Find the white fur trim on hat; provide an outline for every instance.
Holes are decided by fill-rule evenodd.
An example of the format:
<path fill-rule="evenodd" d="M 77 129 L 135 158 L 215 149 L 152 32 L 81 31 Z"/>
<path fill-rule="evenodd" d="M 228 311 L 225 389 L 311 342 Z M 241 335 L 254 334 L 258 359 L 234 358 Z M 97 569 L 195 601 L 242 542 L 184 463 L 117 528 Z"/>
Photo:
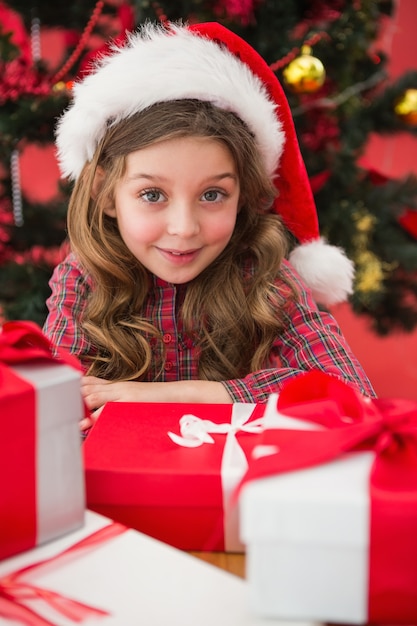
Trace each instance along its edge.
<path fill-rule="evenodd" d="M 289 259 L 291 263 L 310 288 L 316 301 L 329 306 L 346 300 L 348 295 L 353 293 L 354 264 L 345 254 L 343 249 L 328 244 L 323 238 L 315 240 L 296 247 L 291 253 Z"/>
<path fill-rule="evenodd" d="M 170 24 L 169 31 L 160 25 L 146 24 L 137 33 L 129 35 L 126 46 L 114 49 L 112 53 L 99 61 L 95 70 L 83 80 L 74 84 L 72 103 L 58 122 L 56 137 L 59 164 L 63 175 L 73 179 L 77 178 L 86 162 L 90 161 L 109 124 L 118 122 L 156 103 L 178 99 L 197 99 L 211 102 L 220 108 L 233 111 L 245 122 L 254 135 L 269 174 L 274 174 L 283 149 L 284 135 L 276 111 L 277 105 L 269 96 L 261 80 L 225 47 L 182 26 Z"/>

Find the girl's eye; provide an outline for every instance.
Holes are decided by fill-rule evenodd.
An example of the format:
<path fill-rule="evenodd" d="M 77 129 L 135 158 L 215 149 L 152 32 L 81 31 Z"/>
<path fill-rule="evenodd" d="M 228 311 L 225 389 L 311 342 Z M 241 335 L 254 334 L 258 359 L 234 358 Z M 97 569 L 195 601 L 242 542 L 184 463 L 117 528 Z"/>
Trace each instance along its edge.
<path fill-rule="evenodd" d="M 142 191 L 139 196 L 140 198 L 146 202 L 152 203 L 156 203 L 160 202 L 164 200 L 164 196 L 160 190 L 156 189 L 149 189 Z"/>
<path fill-rule="evenodd" d="M 204 201 L 211 202 L 215 202 L 219 201 L 223 199 L 225 195 L 225 193 L 220 191 L 216 189 L 212 189 L 205 192 L 204 193 L 202 197 Z"/>

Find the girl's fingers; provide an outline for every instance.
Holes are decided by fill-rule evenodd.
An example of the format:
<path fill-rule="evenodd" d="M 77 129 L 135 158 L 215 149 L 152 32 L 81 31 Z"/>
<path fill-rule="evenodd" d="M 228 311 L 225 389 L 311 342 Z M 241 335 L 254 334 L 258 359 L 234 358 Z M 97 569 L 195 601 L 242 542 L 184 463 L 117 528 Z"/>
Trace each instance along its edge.
<path fill-rule="evenodd" d="M 92 427 L 93 422 L 91 418 L 83 418 L 79 423 L 79 428 L 81 432 L 83 432 L 87 430 Z"/>

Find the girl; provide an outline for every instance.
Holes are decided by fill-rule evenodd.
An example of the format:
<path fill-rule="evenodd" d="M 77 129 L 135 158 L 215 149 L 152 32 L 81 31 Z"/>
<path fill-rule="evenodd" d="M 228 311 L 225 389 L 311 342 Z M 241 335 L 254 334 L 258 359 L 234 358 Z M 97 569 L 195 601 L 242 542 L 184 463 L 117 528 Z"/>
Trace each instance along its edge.
<path fill-rule="evenodd" d="M 318 308 L 314 296 L 327 305 L 344 299 L 351 292 L 352 266 L 341 250 L 332 247 L 319 237 L 316 212 L 287 101 L 273 72 L 247 43 L 217 23 L 191 26 L 173 25 L 167 27 L 147 25 L 123 46 L 101 60 L 94 72 L 74 87 L 74 100 L 59 122 L 57 130 L 58 155 L 63 174 L 76 180 L 68 209 L 68 231 L 72 252 L 53 272 L 45 332 L 53 342 L 77 355 L 85 368 L 82 391 L 94 421 L 107 401 L 207 403 L 264 402 L 289 379 L 315 368 L 342 379 L 370 397 L 375 392 L 332 316 Z M 92 421 L 84 419 L 80 428 L 87 429 Z"/>

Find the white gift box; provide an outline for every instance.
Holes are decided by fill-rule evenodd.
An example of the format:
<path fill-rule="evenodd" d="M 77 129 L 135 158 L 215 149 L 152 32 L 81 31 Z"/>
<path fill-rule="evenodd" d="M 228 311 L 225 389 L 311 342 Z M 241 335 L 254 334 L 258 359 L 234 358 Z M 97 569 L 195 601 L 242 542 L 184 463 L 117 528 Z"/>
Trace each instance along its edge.
<path fill-rule="evenodd" d="M 1 419 L 7 421 L 11 431 L 7 440 L 3 439 L 1 447 L 5 446 L 2 453 L 0 480 L 0 491 L 5 499 L 0 498 L 0 558 L 4 558 L 22 550 L 29 549 L 82 526 L 85 512 L 85 493 L 80 434 L 78 424 L 83 415 L 83 405 L 80 386 L 81 372 L 61 362 L 37 361 L 9 366 L 6 388 L 0 388 Z M 27 400 L 22 406 L 20 387 L 20 382 L 34 389 L 34 406 L 27 412 Z M 24 494 L 14 487 L 16 480 L 18 485 L 24 484 Z M 29 460 L 23 451 L 31 451 Z M 27 413 L 33 413 L 33 417 L 28 417 Z"/>
<path fill-rule="evenodd" d="M 312 620 L 353 624 L 367 622 L 368 608 L 369 532 L 370 523 L 369 474 L 374 458 L 373 451 L 350 454 L 330 463 L 257 480 L 244 486 L 240 499 L 241 525 L 241 539 L 246 545 L 246 563 L 250 606 L 255 615 L 282 619 Z M 272 394 L 266 407 L 264 428 L 313 429 L 313 424 L 279 415 L 276 410 L 278 395 Z"/>
<path fill-rule="evenodd" d="M 179 550 L 134 530 L 130 529 L 84 552 L 70 554 L 70 558 L 56 559 L 47 564 L 24 574 L 20 579 L 39 588 L 108 612 L 104 617 L 88 617 L 85 622 L 87 626 L 138 626 L 142 624 L 149 626 L 265 626 L 265 622 L 250 613 L 247 606 L 247 583 L 242 579 Z M 5 577 L 16 570 L 44 559 L 52 558 L 82 539 L 110 523 L 109 519 L 87 510 L 85 527 L 46 545 L 4 561 L 0 563 L 0 590 Z M 74 622 L 54 610 L 46 601 L 45 597 L 30 601 L 23 598 L 22 602 L 44 618 L 49 620 L 56 626 L 74 626 Z M 267 621 L 267 626 L 291 626 L 283 622 Z M 7 617 L 2 616 L 0 603 L 0 624 L 11 624 Z M 316 626 L 311 623 L 291 623 L 292 626 Z"/>

